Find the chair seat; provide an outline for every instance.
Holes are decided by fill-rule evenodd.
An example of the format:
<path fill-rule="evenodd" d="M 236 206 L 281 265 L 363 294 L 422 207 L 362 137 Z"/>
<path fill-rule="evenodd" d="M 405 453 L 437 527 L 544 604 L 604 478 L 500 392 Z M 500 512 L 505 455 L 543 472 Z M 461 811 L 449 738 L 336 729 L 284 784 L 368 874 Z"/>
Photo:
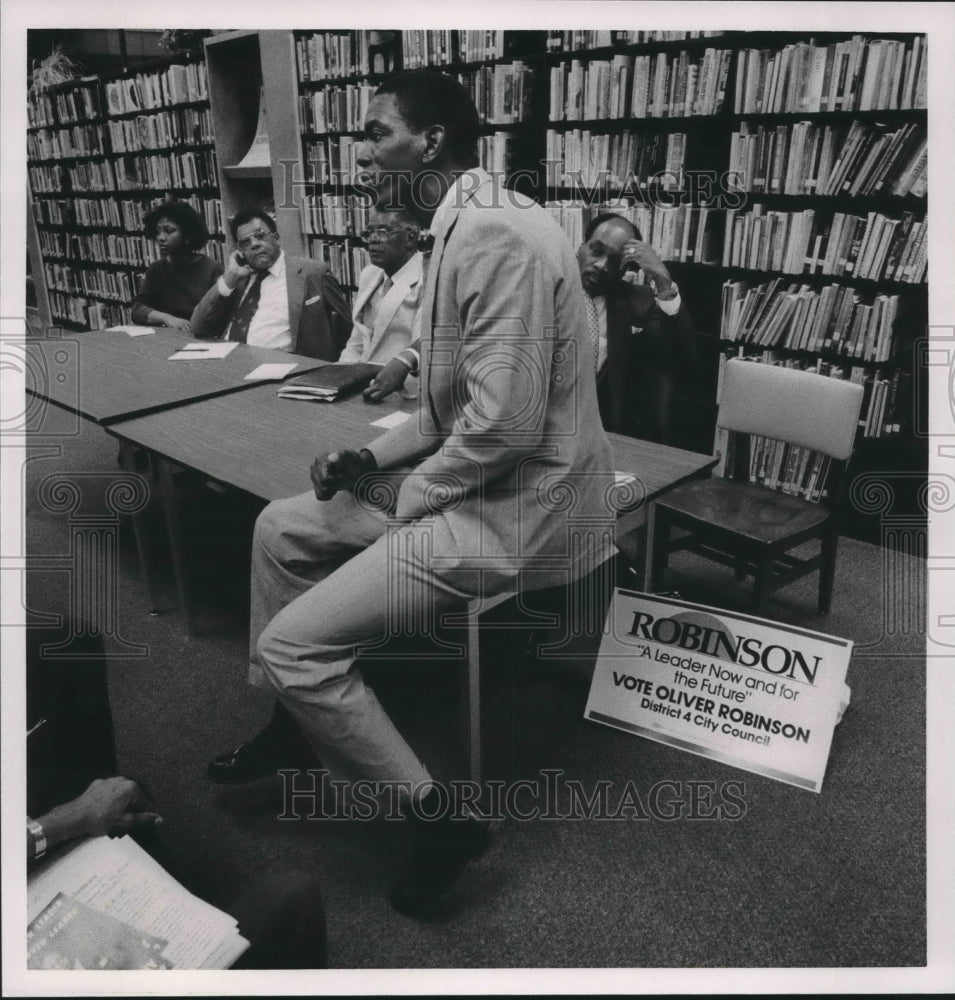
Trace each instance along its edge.
<path fill-rule="evenodd" d="M 831 514 L 827 507 L 749 483 L 723 479 L 710 479 L 685 484 L 670 491 L 657 503 L 658 507 L 670 510 L 674 515 L 695 518 L 714 528 L 721 528 L 760 543 L 769 543 L 797 535 L 826 521 Z"/>

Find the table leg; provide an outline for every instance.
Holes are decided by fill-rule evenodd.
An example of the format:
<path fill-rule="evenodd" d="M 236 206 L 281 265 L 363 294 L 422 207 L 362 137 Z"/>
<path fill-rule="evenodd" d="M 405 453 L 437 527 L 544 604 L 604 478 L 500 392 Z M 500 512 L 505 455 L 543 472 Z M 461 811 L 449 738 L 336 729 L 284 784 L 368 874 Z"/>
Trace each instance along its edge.
<path fill-rule="evenodd" d="M 150 553 L 144 509 L 131 515 L 133 525 L 135 542 L 141 569 L 149 598 L 150 614 L 156 615 L 161 613 L 161 598 L 157 586 L 157 573 Z M 137 474 L 134 457 L 136 449 L 127 441 L 120 438 L 119 461 L 123 469 L 132 474 Z"/>
<path fill-rule="evenodd" d="M 187 581 L 187 569 L 186 548 L 184 544 L 179 513 L 178 497 L 174 477 L 174 465 L 169 460 L 153 454 L 151 459 L 159 481 L 163 508 L 169 538 L 173 568 L 179 601 L 185 622 L 187 635 L 195 635 L 195 619 Z"/>

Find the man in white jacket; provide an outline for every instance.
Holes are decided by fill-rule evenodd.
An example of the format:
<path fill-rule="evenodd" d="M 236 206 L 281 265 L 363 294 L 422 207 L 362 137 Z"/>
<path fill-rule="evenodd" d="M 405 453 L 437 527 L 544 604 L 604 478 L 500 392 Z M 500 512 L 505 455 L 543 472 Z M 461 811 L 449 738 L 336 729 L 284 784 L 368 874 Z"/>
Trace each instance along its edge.
<path fill-rule="evenodd" d="M 407 211 L 389 211 L 377 206 L 370 211 L 368 225 L 361 235 L 367 246 L 371 264 L 361 271 L 353 309 L 353 326 L 350 338 L 338 359 L 339 363 L 369 362 L 385 365 L 397 357 L 402 365 L 388 369 L 399 372 L 401 383 L 408 374 L 417 372 L 418 352 L 408 347 L 418 337 L 413 328 L 423 287 L 422 256 L 417 250 L 420 227 Z M 389 376 L 387 391 L 395 391 L 394 376 Z M 373 397 L 382 398 L 384 392 Z"/>

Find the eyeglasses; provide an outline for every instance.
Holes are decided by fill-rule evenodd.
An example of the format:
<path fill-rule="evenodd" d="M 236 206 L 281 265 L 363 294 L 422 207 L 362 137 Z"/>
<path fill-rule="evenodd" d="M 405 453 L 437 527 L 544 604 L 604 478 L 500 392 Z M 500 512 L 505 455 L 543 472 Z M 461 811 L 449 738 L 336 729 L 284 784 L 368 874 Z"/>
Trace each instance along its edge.
<path fill-rule="evenodd" d="M 255 242 L 262 242 L 275 235 L 271 231 L 263 229 L 259 229 L 248 236 L 238 241 L 238 246 L 244 250 L 249 248 Z"/>
<path fill-rule="evenodd" d="M 398 229 L 394 229 L 384 226 L 375 226 L 362 230 L 359 234 L 360 238 L 365 242 L 380 242 L 388 239 L 407 229 L 409 227 L 402 227 Z"/>

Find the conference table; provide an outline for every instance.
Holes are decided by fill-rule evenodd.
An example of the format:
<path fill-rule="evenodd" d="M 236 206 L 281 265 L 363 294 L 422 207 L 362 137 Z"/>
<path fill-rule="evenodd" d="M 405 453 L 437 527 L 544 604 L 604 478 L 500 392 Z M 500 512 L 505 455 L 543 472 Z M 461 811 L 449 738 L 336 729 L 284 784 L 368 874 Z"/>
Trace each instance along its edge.
<path fill-rule="evenodd" d="M 186 570 L 188 557 L 183 541 L 173 469 L 184 465 L 215 481 L 269 502 L 311 490 L 310 467 L 316 455 L 339 448 L 359 449 L 381 434 L 400 412 L 414 420 L 418 402 L 393 395 L 379 405 L 365 403 L 359 394 L 330 404 L 278 398 L 276 385 L 263 384 L 240 393 L 226 394 L 110 424 L 108 431 L 129 445 L 147 450 L 153 456 L 169 532 L 175 578 L 188 631 L 193 629 L 194 615 Z M 644 523 L 649 503 L 671 488 L 690 479 L 708 475 L 717 459 L 660 444 L 611 434 L 622 506 L 617 521 L 618 534 L 634 530 Z"/>
<path fill-rule="evenodd" d="M 211 342 L 194 340 L 182 332 L 167 328 L 152 328 L 152 332 L 132 337 L 122 328 L 84 331 L 25 342 L 25 391 L 30 395 L 49 402 L 106 428 L 119 421 L 253 388 L 263 383 L 246 378 L 262 364 L 296 364 L 285 378 L 316 369 L 327 362 L 283 351 L 237 344 L 225 358 L 195 357 L 190 360 L 170 360 L 172 355 L 186 345 L 206 347 Z M 161 604 L 141 511 L 132 515 L 135 541 L 152 608 L 156 610 Z M 120 437 L 119 462 L 128 473 L 136 474 L 135 454 L 130 441 Z"/>

